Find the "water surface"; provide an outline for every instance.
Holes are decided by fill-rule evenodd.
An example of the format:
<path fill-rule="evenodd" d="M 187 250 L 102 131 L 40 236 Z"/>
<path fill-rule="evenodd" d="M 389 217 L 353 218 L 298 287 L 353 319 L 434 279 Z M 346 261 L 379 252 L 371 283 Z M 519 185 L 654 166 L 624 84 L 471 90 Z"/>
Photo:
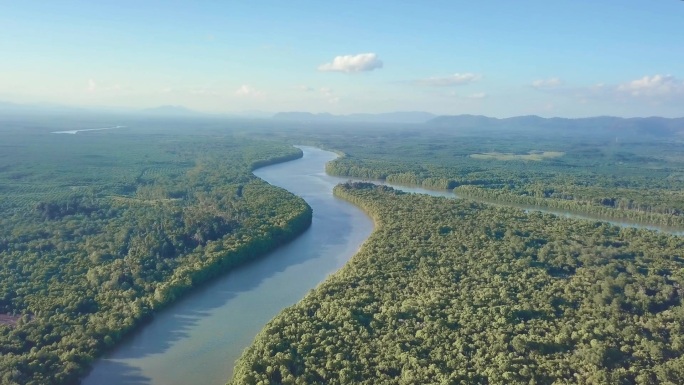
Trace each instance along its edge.
<path fill-rule="evenodd" d="M 266 323 L 286 307 L 295 303 L 331 273 L 342 267 L 370 234 L 373 226 L 371 220 L 357 208 L 332 196 L 332 187 L 351 178 L 330 177 L 324 173 L 324 164 L 337 156 L 333 153 L 310 147 L 302 147 L 304 158 L 258 169 L 255 173 L 259 177 L 304 198 L 314 210 L 312 227 L 296 240 L 258 260 L 236 269 L 219 279 L 198 290 L 156 315 L 154 321 L 130 337 L 104 358 L 97 361 L 91 374 L 82 383 L 86 385 L 140 385 L 223 384 L 231 377 L 234 363 Z M 625 227 L 649 228 L 674 233 L 678 230 L 627 222 L 616 221 L 594 216 L 521 205 L 507 205 L 530 211 L 541 211 L 566 217 L 604 221 Z M 453 192 L 432 190 L 387 184 L 402 191 L 457 198 Z"/>
<path fill-rule="evenodd" d="M 576 212 L 543 207 L 538 206 L 521 204 L 474 198 L 466 198 L 474 201 L 497 206 L 518 208 L 526 212 L 541 212 L 555 215 L 560 217 L 585 220 L 604 222 L 621 227 L 645 229 L 682 236 L 684 236 L 684 229 L 680 228 L 663 225 L 658 225 L 629 220 L 614 219 L 606 216 Z M 367 181 L 391 187 L 405 192 L 425 194 L 433 196 L 448 197 L 448 198 L 461 199 L 457 194 L 450 190 L 427 189 L 415 186 L 407 186 L 388 183 L 384 181 L 352 178 L 338 178 L 341 183 L 347 181 Z"/>
<path fill-rule="evenodd" d="M 96 362 L 92 371 L 82 382 L 86 385 L 152 385 L 223 384 L 231 377 L 234 363 L 264 325 L 284 308 L 297 302 L 311 289 L 345 264 L 370 234 L 373 228 L 372 221 L 356 207 L 332 196 L 332 189 L 341 179 L 327 176 L 324 172 L 324 164 L 336 157 L 335 153 L 304 147 L 304 158 L 259 169 L 254 173 L 259 177 L 304 198 L 313 209 L 313 222 L 311 228 L 295 240 L 258 260 L 238 268 L 187 296 L 156 315 L 153 321 L 124 341 L 115 350 Z"/>
<path fill-rule="evenodd" d="M 70 130 L 60 131 L 56 131 L 50 133 L 57 134 L 77 134 L 78 132 L 97 131 L 115 129 L 121 128 L 125 128 L 125 126 L 115 126 L 111 127 L 98 128 L 86 129 Z"/>

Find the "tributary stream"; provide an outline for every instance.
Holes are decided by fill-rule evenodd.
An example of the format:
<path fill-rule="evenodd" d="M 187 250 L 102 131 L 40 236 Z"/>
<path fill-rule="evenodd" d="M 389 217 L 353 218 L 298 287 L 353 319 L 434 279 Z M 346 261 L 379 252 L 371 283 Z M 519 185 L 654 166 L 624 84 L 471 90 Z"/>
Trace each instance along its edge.
<path fill-rule="evenodd" d="M 349 260 L 372 231 L 373 223 L 359 208 L 332 196 L 332 190 L 335 185 L 349 179 L 327 176 L 324 171 L 325 163 L 337 157 L 334 153 L 310 147 L 301 147 L 304 152 L 303 158 L 258 169 L 254 174 L 270 183 L 283 188 L 305 199 L 314 210 L 312 227 L 292 242 L 256 260 L 238 268 L 192 293 L 155 315 L 154 320 L 123 341 L 118 347 L 96 362 L 91 372 L 83 381 L 83 385 L 148 385 L 223 384 L 231 378 L 234 363 L 266 323 L 283 309 L 297 302 L 329 275 L 339 269 Z M 563 216 L 606 221 L 602 218 L 523 206 L 515 206 L 527 210 L 539 210 Z M 393 186 L 408 192 L 416 192 L 442 196 L 455 197 L 452 192 Z M 634 223 L 609 221 L 620 226 L 655 228 Z M 677 232 L 670 229 L 659 229 L 668 232 Z"/>

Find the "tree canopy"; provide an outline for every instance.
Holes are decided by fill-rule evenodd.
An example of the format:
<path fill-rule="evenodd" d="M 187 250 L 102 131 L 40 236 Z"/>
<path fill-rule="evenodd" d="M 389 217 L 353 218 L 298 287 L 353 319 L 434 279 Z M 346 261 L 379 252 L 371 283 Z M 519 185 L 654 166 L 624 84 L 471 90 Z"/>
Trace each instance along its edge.
<path fill-rule="evenodd" d="M 230 135 L 212 136 L 171 133 L 118 133 L 113 131 L 95 135 L 3 134 L 8 156 L 0 157 L 1 200 L 0 239 L 0 314 L 4 314 L 0 328 L 0 384 L 58 384 L 75 383 L 93 360 L 159 309 L 203 282 L 239 264 L 260 256 L 304 231 L 311 224 L 311 209 L 302 199 L 258 179 L 250 172 L 254 167 L 301 157 L 301 151 L 287 145 L 237 138 Z"/>
<path fill-rule="evenodd" d="M 378 229 L 344 268 L 268 324 L 238 362 L 232 384 L 534 384 L 678 384 L 684 382 L 684 307 L 681 300 L 684 292 L 684 239 L 651 231 L 616 227 L 605 223 L 576 220 L 459 200 L 400 193 L 389 188 L 365 183 L 352 183 L 336 187 L 335 194 L 362 207 L 375 218 Z"/>

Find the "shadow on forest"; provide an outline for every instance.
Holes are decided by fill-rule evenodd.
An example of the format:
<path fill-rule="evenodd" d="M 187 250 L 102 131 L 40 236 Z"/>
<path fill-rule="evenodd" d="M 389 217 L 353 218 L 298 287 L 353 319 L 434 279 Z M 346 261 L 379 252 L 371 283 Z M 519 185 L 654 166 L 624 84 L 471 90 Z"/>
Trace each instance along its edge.
<path fill-rule="evenodd" d="M 237 268 L 205 286 L 194 291 L 176 303 L 158 313 L 151 323 L 121 343 L 121 348 L 114 351 L 117 359 L 141 358 L 148 355 L 162 353 L 176 342 L 189 336 L 189 331 L 196 327 L 199 320 L 211 315 L 212 310 L 222 307 L 241 294 L 253 291 L 263 283 L 293 266 L 315 259 L 323 257 L 322 250 L 344 246 L 350 236 L 344 235 L 351 232 L 351 226 L 345 224 L 344 214 L 336 213 L 336 217 L 330 217 L 323 220 L 314 216 L 317 225 L 308 230 L 298 238 L 259 259 Z M 328 270 L 334 268 L 335 260 L 324 263 L 323 270 Z M 338 225 L 329 224 L 328 221 L 332 221 Z"/>
<path fill-rule="evenodd" d="M 187 338 L 199 328 L 200 322 L 235 300 L 235 307 L 226 318 L 220 320 L 226 327 L 222 330 L 205 330 L 206 333 L 229 332 L 231 328 L 240 331 L 240 324 L 245 325 L 244 329 L 259 327 L 284 307 L 296 302 L 311 288 L 344 263 L 337 256 L 346 253 L 345 260 L 357 246 L 353 238 L 355 217 L 358 213 L 357 209 L 340 210 L 340 205 L 349 205 L 337 200 L 330 202 L 332 185 L 325 186 L 302 175 L 293 177 L 285 183 L 271 182 L 284 187 L 294 193 L 305 198 L 314 211 L 313 226 L 293 241 L 254 261 L 239 267 L 189 294 L 176 303 L 156 314 L 152 322 L 133 333 L 96 365 L 95 369 L 82 384 L 104 384 L 145 385 L 150 384 L 152 379 L 145 377 L 139 368 L 121 361 L 140 359 L 165 352 L 180 341 Z M 261 290 L 254 306 L 245 309 L 240 297 Z M 290 303 L 271 302 L 274 284 L 277 288 L 279 297 L 284 291 Z M 307 263 L 304 277 L 300 269 L 286 270 Z M 245 347 L 230 347 L 242 351 Z M 227 327 L 231 323 L 239 324 Z M 217 335 L 217 343 L 221 342 Z M 252 312 L 260 313 L 255 316 Z"/>
<path fill-rule="evenodd" d="M 100 367 L 98 372 L 88 378 L 89 382 L 95 384 L 106 383 L 132 385 L 150 385 L 152 380 L 142 374 L 139 368 L 124 363 L 107 360 L 99 363 Z"/>

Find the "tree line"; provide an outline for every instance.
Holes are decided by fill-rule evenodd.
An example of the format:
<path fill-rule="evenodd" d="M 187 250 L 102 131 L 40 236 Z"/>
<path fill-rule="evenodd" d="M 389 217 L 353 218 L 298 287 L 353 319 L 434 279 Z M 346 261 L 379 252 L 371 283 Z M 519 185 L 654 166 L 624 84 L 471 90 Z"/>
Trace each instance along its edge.
<path fill-rule="evenodd" d="M 428 384 L 459 383 L 486 384 L 676 384 L 684 382 L 684 253 L 683 238 L 644 230 L 614 227 L 605 223 L 561 218 L 541 213 L 526 213 L 517 209 L 394 191 L 390 188 L 364 183 L 349 183 L 335 187 L 335 195 L 360 206 L 376 220 L 377 229 L 347 265 L 295 305 L 285 310 L 265 327 L 238 362 L 232 384 Z"/>
<path fill-rule="evenodd" d="M 8 190 L 0 226 L 0 312 L 17 320 L 16 325 L 0 324 L 0 384 L 76 384 L 93 361 L 157 311 L 195 287 L 237 265 L 258 257 L 303 232 L 311 224 L 312 210 L 302 199 L 258 179 L 251 172 L 252 168 L 302 156 L 301 151 L 285 145 L 230 137 L 223 138 L 180 135 L 118 135 L 108 137 L 109 148 L 102 148 L 92 137 L 63 143 L 67 153 L 45 164 L 41 163 L 60 151 L 51 151 L 49 142 L 38 143 L 44 153 L 38 160 L 19 154 L 11 165 L 15 170 L 23 169 L 32 191 L 47 191 L 27 197 Z M 61 167 L 56 179 L 67 186 L 48 185 L 55 180 L 39 177 L 46 167 Z M 105 160 L 132 167 L 114 172 Z M 98 155 L 83 157 L 75 155 L 89 149 Z"/>

